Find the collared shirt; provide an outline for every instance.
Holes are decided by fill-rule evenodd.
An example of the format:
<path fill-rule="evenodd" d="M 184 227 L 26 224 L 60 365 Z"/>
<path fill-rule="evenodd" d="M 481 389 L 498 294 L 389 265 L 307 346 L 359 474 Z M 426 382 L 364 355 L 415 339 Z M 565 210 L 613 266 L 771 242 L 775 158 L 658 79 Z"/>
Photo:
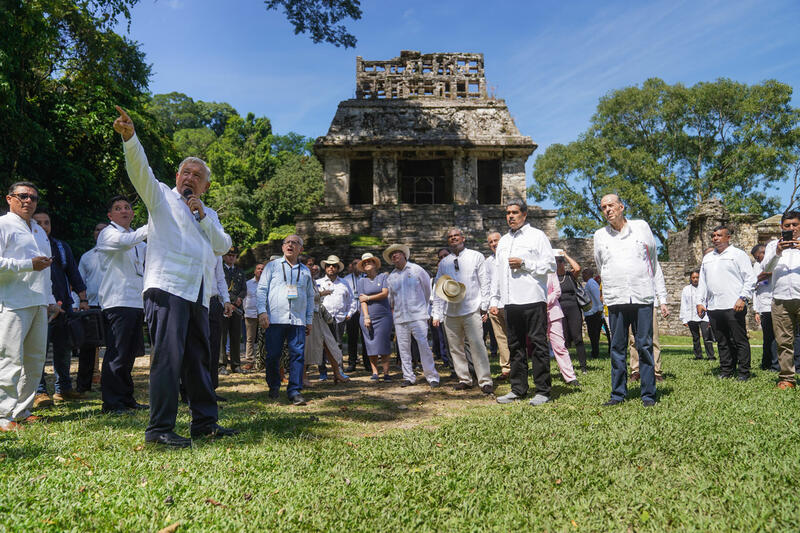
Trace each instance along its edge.
<path fill-rule="evenodd" d="M 496 251 L 497 276 L 491 281 L 491 297 L 490 306 L 521 305 L 547 301 L 547 275 L 556 271 L 556 262 L 550 241 L 544 233 L 526 223 L 516 231 L 509 230 L 499 241 Z M 511 269 L 508 263 L 509 257 L 517 257 L 523 260 L 521 268 Z"/>
<path fill-rule="evenodd" d="M 683 324 L 694 322 L 709 321 L 708 315 L 706 314 L 701 318 L 697 313 L 696 303 L 697 299 L 697 287 L 690 284 L 683 288 L 681 296 L 680 314 L 680 319 Z"/>
<path fill-rule="evenodd" d="M 643 220 L 627 220 L 619 232 L 609 225 L 596 231 L 594 235 L 594 257 L 602 278 L 604 299 L 607 306 L 626 304 L 653 304 L 655 299 L 654 277 L 657 267 L 656 243 L 649 225 Z"/>
<path fill-rule="evenodd" d="M 439 263 L 435 279 L 437 280 L 444 275 L 448 275 L 457 281 L 464 284 L 466 288 L 464 300 L 457 303 L 449 303 L 444 300 L 434 293 L 433 304 L 433 318 L 440 321 L 446 316 L 458 317 L 473 313 L 479 309 L 485 312 L 488 308 L 490 296 L 490 279 L 485 266 L 485 259 L 481 253 L 464 247 L 457 255 L 452 253 L 442 259 Z"/>
<path fill-rule="evenodd" d="M 293 266 L 283 257 L 267 264 L 262 272 L 256 293 L 258 314 L 268 313 L 270 323 L 300 326 L 312 324 L 314 308 L 314 285 L 310 271 L 305 265 L 297 264 Z M 295 285 L 297 290 L 297 298 L 288 299 L 289 285 Z"/>
<path fill-rule="evenodd" d="M 756 286 L 753 299 L 753 310 L 757 313 L 771 313 L 771 307 L 773 296 L 773 277 L 771 276 L 762 281 L 758 281 L 758 277 L 764 270 L 762 264 L 756 261 L 753 265 L 753 273 L 756 278 Z"/>
<path fill-rule="evenodd" d="M 217 256 L 221 256 L 230 249 L 232 242 L 222 227 L 214 210 L 204 205 L 205 217 L 198 222 L 178 190 L 170 188 L 156 179 L 148 165 L 145 153 L 136 134 L 124 144 L 127 171 L 132 184 L 148 208 L 148 253 L 144 277 L 144 289 L 157 288 L 191 302 L 196 302 L 202 284 L 203 290 L 202 301 L 204 306 L 208 307 L 211 295 Z"/>
<path fill-rule="evenodd" d="M 259 282 L 254 277 L 246 282 L 247 294 L 244 300 L 244 314 L 245 318 L 257 318 L 258 314 L 256 299 L 256 293 Z"/>
<path fill-rule="evenodd" d="M 34 220 L 30 220 L 30 228 L 25 220 L 12 211 L 0 217 L 0 311 L 7 309 L 11 310 L 54 303 L 49 267 L 37 272 L 33 270 L 32 258 L 41 256 L 48 257 L 52 256 L 49 240 L 43 229 Z"/>
<path fill-rule="evenodd" d="M 143 308 L 142 292 L 143 288 L 143 279 L 147 246 L 143 241 L 147 236 L 147 225 L 136 230 L 124 228 L 112 222 L 103 229 L 98 236 L 96 248 L 101 270 L 103 273 L 98 293 L 99 297 L 99 304 L 103 309 L 107 309 L 116 307 Z"/>
<path fill-rule="evenodd" d="M 101 259 L 96 246 L 82 255 L 79 261 L 78 270 L 86 285 L 86 297 L 90 306 L 100 306 L 98 294 L 103 275 L 103 270 L 101 266 Z"/>
<path fill-rule="evenodd" d="M 325 291 L 333 291 L 322 298 L 322 304 L 337 322 L 342 322 L 356 311 L 357 300 L 354 299 L 353 293 L 346 283 L 341 278 L 337 277 L 335 281 L 331 281 L 328 275 L 316 280 L 316 285 L 320 292 Z"/>
<path fill-rule="evenodd" d="M 211 297 L 219 297 L 220 301 L 223 305 L 230 302 L 230 296 L 228 290 L 228 286 L 225 278 L 222 257 L 218 256 L 216 260 L 216 264 L 214 274 L 215 278 L 212 287 L 212 292 Z"/>
<path fill-rule="evenodd" d="M 352 272 L 342 276 L 338 277 L 343 280 L 350 289 L 355 299 L 358 300 L 359 293 L 358 290 L 358 280 L 365 276 L 365 273 Z"/>
<path fill-rule="evenodd" d="M 489 279 L 490 297 L 490 305 L 491 303 L 491 296 L 492 284 L 494 283 L 497 276 L 498 269 L 497 262 L 495 255 L 491 254 L 485 258 L 485 266 L 487 274 Z M 502 308 L 503 306 L 502 302 L 499 302 L 498 308 Z"/>
<path fill-rule="evenodd" d="M 603 302 L 601 296 L 600 286 L 594 278 L 590 278 L 584 285 L 585 290 L 589 295 L 592 302 L 592 306 L 590 310 L 584 312 L 584 316 L 590 316 L 603 311 Z"/>
<path fill-rule="evenodd" d="M 777 254 L 777 240 L 773 240 L 766 245 L 764 260 L 762 262 L 765 271 L 772 271 L 772 287 L 773 289 L 772 298 L 780 300 L 795 300 L 800 299 L 800 249 L 791 248 L 782 250 L 780 257 Z"/>
<path fill-rule="evenodd" d="M 732 309 L 740 297 L 752 298 L 756 281 L 748 255 L 740 249 L 733 246 L 728 246 L 721 254 L 715 250 L 705 255 L 701 265 L 696 304 L 702 304 L 709 310 L 717 310 Z"/>
<path fill-rule="evenodd" d="M 389 288 L 389 298 L 393 313 L 393 320 L 395 324 L 400 324 L 420 320 L 425 320 L 429 319 L 428 304 L 431 294 L 431 279 L 427 272 L 417 264 L 407 262 L 402 270 L 395 269 L 389 274 L 387 281 Z"/>

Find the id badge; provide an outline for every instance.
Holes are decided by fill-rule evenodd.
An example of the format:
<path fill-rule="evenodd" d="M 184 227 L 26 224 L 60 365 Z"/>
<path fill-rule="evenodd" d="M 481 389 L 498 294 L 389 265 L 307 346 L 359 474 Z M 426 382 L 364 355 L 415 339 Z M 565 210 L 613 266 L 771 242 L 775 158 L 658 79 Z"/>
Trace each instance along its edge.
<path fill-rule="evenodd" d="M 287 285 L 287 298 L 290 300 L 297 299 L 298 297 L 298 289 L 297 285 L 293 284 L 289 284 L 291 285 Z"/>

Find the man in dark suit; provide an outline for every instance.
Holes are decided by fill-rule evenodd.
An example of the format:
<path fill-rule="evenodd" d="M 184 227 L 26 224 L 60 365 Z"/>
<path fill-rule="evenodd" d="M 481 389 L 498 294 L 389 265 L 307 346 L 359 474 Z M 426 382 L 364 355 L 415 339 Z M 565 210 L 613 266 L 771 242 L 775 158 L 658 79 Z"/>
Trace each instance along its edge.
<path fill-rule="evenodd" d="M 240 349 L 244 298 L 248 295 L 245 276 L 241 269 L 236 266 L 237 252 L 233 247 L 223 257 L 223 268 L 230 301 L 233 306 L 233 310 L 221 320 L 221 340 L 219 350 L 219 356 L 221 360 L 220 373 L 224 375 L 228 373 L 226 368 L 230 360 L 230 372 L 237 373 L 244 373 L 241 367 L 240 354 Z M 229 358 L 226 350 L 226 339 L 230 339 L 230 347 Z"/>

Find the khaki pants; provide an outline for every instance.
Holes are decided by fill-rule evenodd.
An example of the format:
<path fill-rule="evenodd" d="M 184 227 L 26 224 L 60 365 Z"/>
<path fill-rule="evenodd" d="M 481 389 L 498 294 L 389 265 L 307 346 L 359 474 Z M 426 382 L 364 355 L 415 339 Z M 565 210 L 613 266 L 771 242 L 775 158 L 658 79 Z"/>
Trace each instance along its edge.
<path fill-rule="evenodd" d="M 246 336 L 246 350 L 243 364 L 255 364 L 255 359 L 256 343 L 257 339 L 256 337 L 258 326 L 258 318 L 245 318 Z"/>
<path fill-rule="evenodd" d="M 778 360 L 780 368 L 779 379 L 783 381 L 795 382 L 794 350 L 794 333 L 800 318 L 800 300 L 783 300 L 773 299 L 772 306 L 772 323 L 776 341 L 778 348 Z"/>
<path fill-rule="evenodd" d="M 501 371 L 504 375 L 510 373 L 510 354 L 508 346 L 506 327 L 505 314 L 504 309 L 500 308 L 497 316 L 489 314 L 489 316 L 497 344 L 497 349 Z"/>
<path fill-rule="evenodd" d="M 444 322 L 444 326 L 455 371 L 460 382 L 472 386 L 472 381 L 465 352 L 465 341 L 469 343 L 471 358 L 478 381 L 478 386 L 492 385 L 492 381 L 487 353 L 482 334 L 483 330 L 480 312 L 476 311 L 462 316 L 446 316 Z"/>
<path fill-rule="evenodd" d="M 10 421 L 21 420 L 30 415 L 29 408 L 32 404 L 43 370 L 47 348 L 47 314 L 45 306 L 33 306 L 14 310 L 4 308 L 0 313 L 0 425 L 6 426 Z"/>
<path fill-rule="evenodd" d="M 662 366 L 660 344 L 658 328 L 658 321 L 659 307 L 654 306 L 653 313 L 653 339 L 652 337 L 655 376 L 662 376 Z M 631 373 L 639 371 L 639 358 L 638 353 L 635 347 L 635 343 L 633 333 L 629 330 L 628 342 L 629 352 L 629 363 Z"/>

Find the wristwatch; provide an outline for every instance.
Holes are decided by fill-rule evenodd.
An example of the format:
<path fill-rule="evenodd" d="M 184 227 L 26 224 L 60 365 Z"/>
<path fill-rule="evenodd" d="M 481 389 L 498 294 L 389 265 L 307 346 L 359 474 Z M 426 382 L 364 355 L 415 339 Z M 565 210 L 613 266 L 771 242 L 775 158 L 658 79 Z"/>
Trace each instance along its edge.
<path fill-rule="evenodd" d="M 750 303 L 750 298 L 743 296 L 738 297 L 746 304 L 749 305 Z"/>

